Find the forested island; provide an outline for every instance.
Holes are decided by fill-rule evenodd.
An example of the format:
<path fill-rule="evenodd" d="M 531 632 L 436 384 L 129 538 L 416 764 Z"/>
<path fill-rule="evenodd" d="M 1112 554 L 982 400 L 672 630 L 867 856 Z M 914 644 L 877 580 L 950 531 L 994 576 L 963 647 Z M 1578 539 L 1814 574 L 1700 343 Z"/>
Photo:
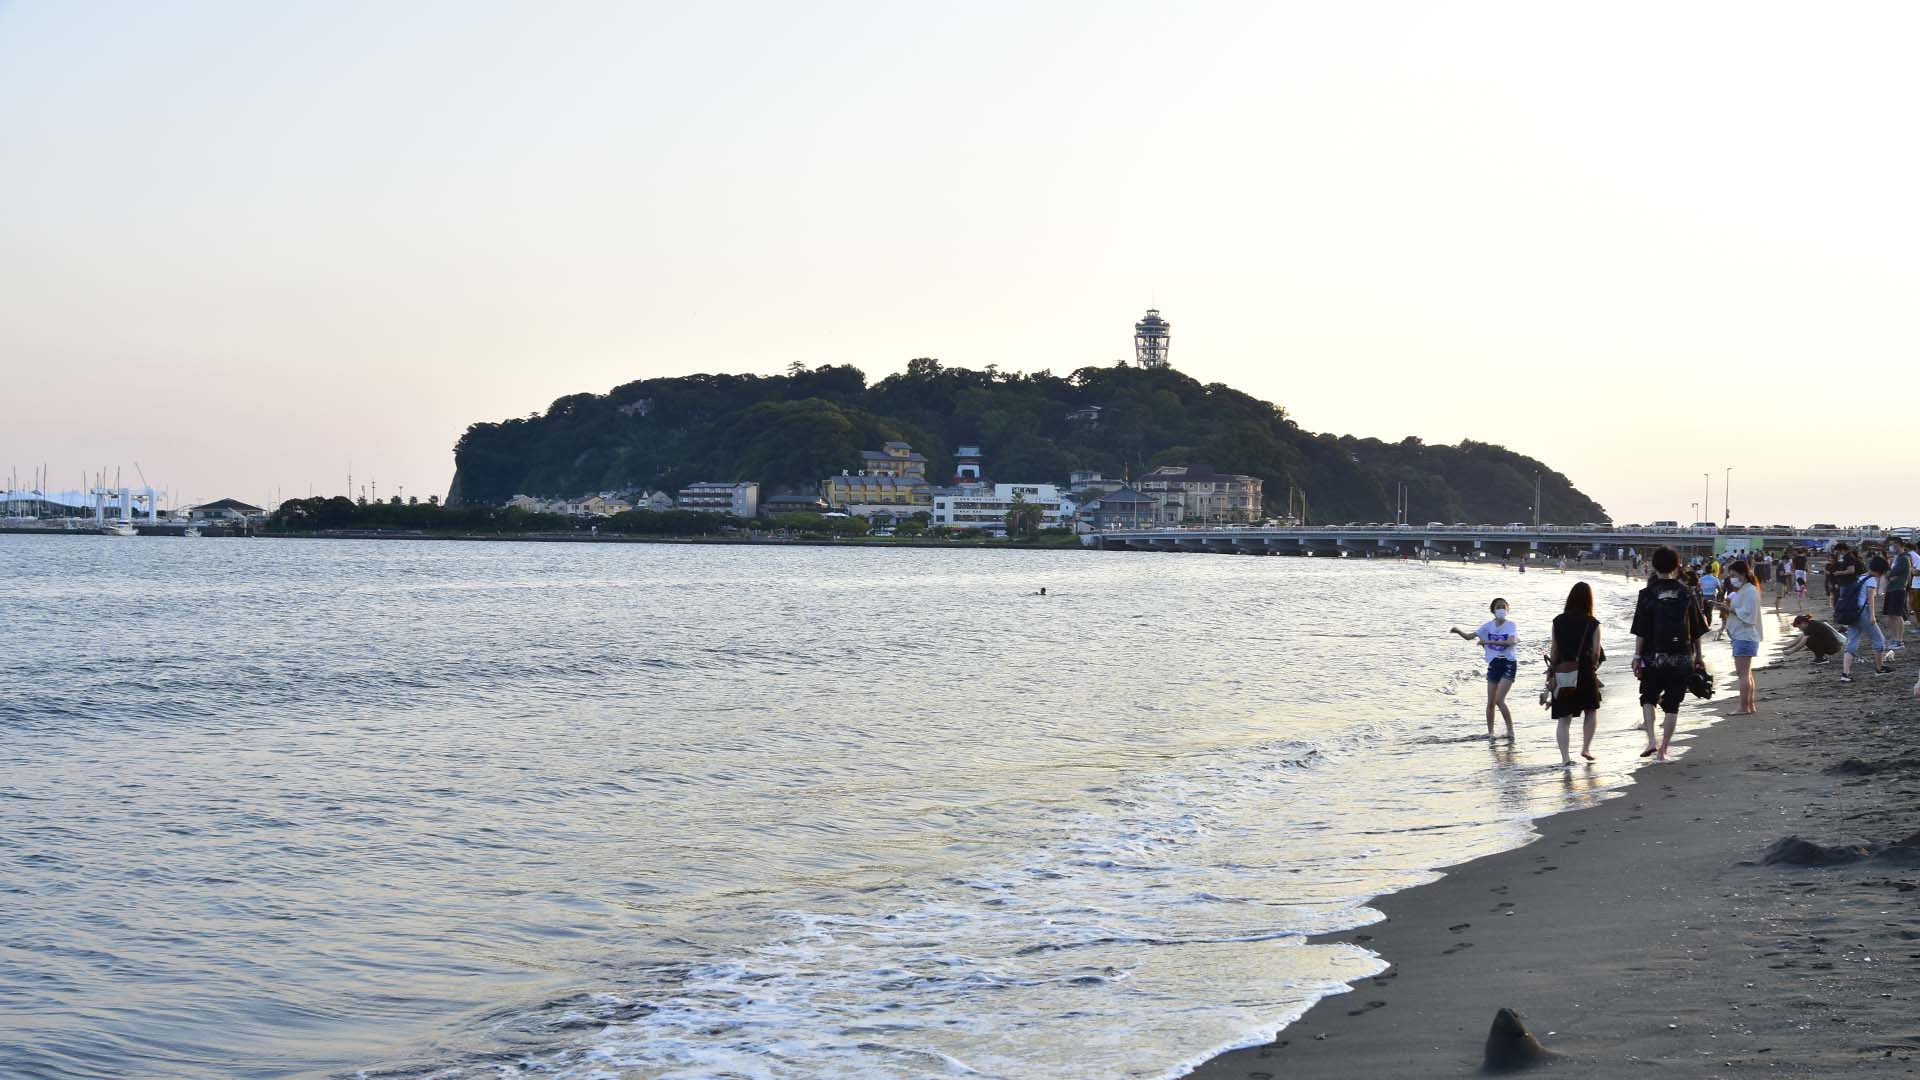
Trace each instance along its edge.
<path fill-rule="evenodd" d="M 449 504 L 498 506 L 517 494 L 562 497 L 590 491 L 675 490 L 699 480 L 752 480 L 768 492 L 817 493 L 822 478 L 859 467 L 860 450 L 896 440 L 910 443 L 929 457 L 929 476 L 951 476 L 953 448 L 969 443 L 984 446 L 990 475 L 1005 480 L 1065 482 L 1074 470 L 1099 470 L 1110 476 L 1138 476 L 1159 465 L 1196 463 L 1264 479 L 1268 515 L 1284 514 L 1292 491 L 1303 492 L 1308 522 L 1393 521 L 1399 482 L 1408 484 L 1408 520 L 1483 523 L 1530 520 L 1537 473 L 1544 523 L 1608 522 L 1607 513 L 1562 475 L 1534 459 L 1483 441 L 1434 446 L 1411 437 L 1394 442 L 1304 431 L 1278 406 L 1219 383 L 1204 384 L 1174 369 L 1086 367 L 1067 375 L 959 368 L 922 357 L 874 384 L 853 365 L 794 366 L 781 376 L 706 374 L 634 381 L 604 394 L 572 394 L 527 417 L 473 424 L 458 441 Z"/>

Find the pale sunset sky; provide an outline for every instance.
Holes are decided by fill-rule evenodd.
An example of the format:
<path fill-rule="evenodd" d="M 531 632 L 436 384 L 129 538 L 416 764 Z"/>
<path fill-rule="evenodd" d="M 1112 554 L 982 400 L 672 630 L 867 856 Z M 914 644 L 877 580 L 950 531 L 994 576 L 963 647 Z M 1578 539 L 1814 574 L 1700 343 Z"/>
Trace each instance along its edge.
<path fill-rule="evenodd" d="M 348 467 L 387 494 L 445 494 L 461 430 L 642 377 L 852 362 L 877 379 L 926 354 L 955 365 L 1064 372 L 1128 355 L 1132 321 L 1154 304 L 1173 322 L 1173 366 L 1282 404 L 1307 429 L 1439 442 L 1484 438 L 1545 460 L 1625 521 L 1688 517 L 1709 473 L 1716 521 L 1728 465 L 1735 522 L 1920 524 L 1920 328 L 1920 141 L 1913 138 L 1920 5 L 1727 3 L 1024 3 L 46 2 L 0 2 L 0 470 L 51 465 L 54 488 L 78 487 L 84 470 L 134 466 L 187 501 L 340 493 Z"/>

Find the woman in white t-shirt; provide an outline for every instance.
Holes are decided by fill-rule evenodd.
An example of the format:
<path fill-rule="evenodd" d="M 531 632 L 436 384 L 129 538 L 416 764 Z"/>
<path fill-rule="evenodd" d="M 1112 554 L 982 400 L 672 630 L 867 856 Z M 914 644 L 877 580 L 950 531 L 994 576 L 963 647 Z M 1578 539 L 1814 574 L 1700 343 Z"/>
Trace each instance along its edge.
<path fill-rule="evenodd" d="M 1513 742 L 1515 738 L 1511 714 L 1505 700 L 1517 673 L 1517 625 L 1508 618 L 1509 609 L 1505 598 L 1495 598 L 1489 606 L 1493 618 L 1479 627 L 1476 632 L 1469 634 L 1456 627 L 1450 628 L 1450 632 L 1464 639 L 1482 645 L 1488 665 L 1486 674 L 1487 690 L 1486 713 L 1487 735 L 1490 742 L 1495 740 L 1494 723 L 1496 711 L 1504 719 L 1507 741 Z"/>
<path fill-rule="evenodd" d="M 1763 598 L 1753 577 L 1749 564 L 1744 560 L 1736 560 L 1728 567 L 1726 596 L 1716 604 L 1722 612 L 1724 630 L 1732 640 L 1732 649 L 1740 698 L 1740 707 L 1735 716 L 1752 715 L 1756 710 L 1756 686 L 1751 667 L 1764 635 L 1762 625 Z"/>

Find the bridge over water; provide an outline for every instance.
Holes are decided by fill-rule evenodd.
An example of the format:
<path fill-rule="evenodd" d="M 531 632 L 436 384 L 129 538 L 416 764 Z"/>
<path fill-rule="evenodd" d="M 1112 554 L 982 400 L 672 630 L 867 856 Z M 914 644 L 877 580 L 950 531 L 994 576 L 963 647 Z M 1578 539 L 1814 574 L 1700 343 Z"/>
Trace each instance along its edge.
<path fill-rule="evenodd" d="M 1734 526 L 1723 529 L 1705 527 L 1517 526 L 1413 526 L 1407 525 L 1270 527 L 1269 526 L 1193 526 L 1110 529 L 1083 535 L 1084 545 L 1111 550 L 1143 550 L 1346 557 L 1420 552 L 1424 548 L 1437 554 L 1497 558 L 1534 553 L 1546 557 L 1575 556 L 1584 551 L 1612 555 L 1620 548 L 1635 548 L 1643 554 L 1664 544 L 1689 555 L 1713 551 L 1779 549 L 1797 543 L 1819 548 L 1841 539 L 1855 542 L 1880 539 L 1884 534 L 1838 529 L 1783 529 Z"/>

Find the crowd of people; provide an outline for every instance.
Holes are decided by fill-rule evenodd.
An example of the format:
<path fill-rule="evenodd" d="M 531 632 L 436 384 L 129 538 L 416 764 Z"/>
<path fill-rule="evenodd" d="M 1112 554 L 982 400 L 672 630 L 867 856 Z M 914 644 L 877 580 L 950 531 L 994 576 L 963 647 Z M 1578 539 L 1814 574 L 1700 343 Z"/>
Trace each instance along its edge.
<path fill-rule="evenodd" d="M 1827 620 L 1808 610 L 1807 592 L 1813 552 L 1803 548 L 1723 558 L 1715 554 L 1687 561 L 1671 548 L 1660 547 L 1644 560 L 1651 573 L 1637 600 L 1631 631 L 1636 644 L 1632 661 L 1647 744 L 1640 756 L 1666 760 L 1683 699 L 1689 694 L 1710 697 L 1714 687 L 1702 655 L 1702 644 L 1710 634 L 1730 640 L 1739 700 L 1734 716 L 1752 715 L 1758 708 L 1753 662 L 1765 637 L 1765 590 L 1775 589 L 1775 621 L 1785 623 L 1784 598 L 1791 593 L 1797 608 L 1790 623 L 1800 634 L 1781 654 L 1809 653 L 1817 666 L 1840 657 L 1840 682 L 1853 683 L 1857 656 L 1872 661 L 1872 675 L 1889 676 L 1902 649 L 1908 614 L 1920 607 L 1920 553 L 1910 541 L 1892 537 L 1884 545 L 1835 543 L 1819 571 L 1832 612 Z M 1579 581 L 1569 591 L 1563 612 L 1553 619 L 1541 704 L 1552 710 L 1563 768 L 1577 764 L 1570 752 L 1572 719 L 1582 718 L 1581 758 L 1590 763 L 1602 685 L 1597 672 L 1606 659 L 1591 586 Z M 1486 658 L 1486 738 L 1496 742 L 1496 717 L 1504 721 L 1507 741 L 1515 740 L 1508 695 L 1519 674 L 1520 634 L 1504 597 L 1490 603 L 1491 618 L 1471 633 L 1455 627 L 1450 632 L 1481 647 Z M 1623 548 L 1619 553 L 1630 574 L 1640 571 L 1640 553 Z M 1912 690 L 1920 698 L 1920 678 Z"/>

